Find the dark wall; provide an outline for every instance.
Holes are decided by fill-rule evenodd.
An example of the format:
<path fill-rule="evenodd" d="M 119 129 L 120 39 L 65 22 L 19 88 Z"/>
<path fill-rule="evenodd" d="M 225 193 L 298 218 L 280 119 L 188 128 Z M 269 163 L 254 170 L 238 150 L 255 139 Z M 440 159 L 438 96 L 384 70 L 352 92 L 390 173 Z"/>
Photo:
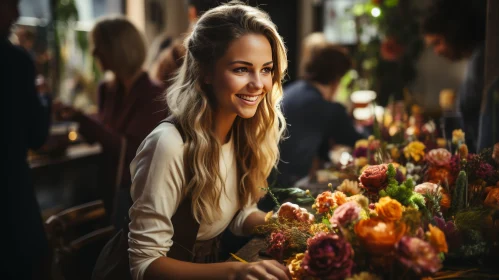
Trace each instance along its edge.
<path fill-rule="evenodd" d="M 298 42 L 298 0 L 251 0 L 247 2 L 252 6 L 257 6 L 267 12 L 271 16 L 272 20 L 277 26 L 279 34 L 283 37 L 286 46 L 288 50 L 288 76 L 285 80 L 288 82 L 296 79 L 297 69 L 297 63 L 296 59 L 299 45 Z"/>

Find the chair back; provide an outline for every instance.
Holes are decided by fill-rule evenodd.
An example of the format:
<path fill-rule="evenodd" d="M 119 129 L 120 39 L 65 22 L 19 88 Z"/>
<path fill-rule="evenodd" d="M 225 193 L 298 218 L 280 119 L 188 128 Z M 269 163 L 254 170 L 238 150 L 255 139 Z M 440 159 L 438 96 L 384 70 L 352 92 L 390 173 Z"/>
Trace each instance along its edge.
<path fill-rule="evenodd" d="M 45 223 L 47 231 L 48 237 L 54 249 L 54 261 L 60 270 L 65 279 L 77 280 L 82 279 L 86 280 L 90 279 L 97 258 L 102 248 L 115 232 L 115 228 L 111 225 L 103 204 L 102 200 L 97 200 L 70 208 L 48 218 Z"/>

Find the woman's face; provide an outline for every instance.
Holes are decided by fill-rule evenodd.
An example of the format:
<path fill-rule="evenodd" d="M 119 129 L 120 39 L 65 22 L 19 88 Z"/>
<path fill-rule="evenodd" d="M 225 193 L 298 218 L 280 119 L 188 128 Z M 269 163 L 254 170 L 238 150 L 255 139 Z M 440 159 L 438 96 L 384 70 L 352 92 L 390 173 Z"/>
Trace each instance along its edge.
<path fill-rule="evenodd" d="M 215 98 L 216 106 L 215 110 L 217 117 L 225 118 L 238 116 L 242 118 L 249 118 L 253 117 L 259 104 L 263 99 L 266 93 L 272 89 L 272 80 L 273 66 L 271 45 L 265 36 L 258 34 L 247 34 L 238 39 L 234 40 L 229 46 L 224 56 L 216 62 L 213 73 L 206 76 L 206 83 L 211 84 Z"/>
<path fill-rule="evenodd" d="M 96 59 L 97 63 L 98 64 L 101 71 L 105 71 L 110 70 L 105 61 L 105 57 L 100 50 L 97 45 L 97 44 L 93 43 L 91 47 L 91 52 L 94 58 Z"/>

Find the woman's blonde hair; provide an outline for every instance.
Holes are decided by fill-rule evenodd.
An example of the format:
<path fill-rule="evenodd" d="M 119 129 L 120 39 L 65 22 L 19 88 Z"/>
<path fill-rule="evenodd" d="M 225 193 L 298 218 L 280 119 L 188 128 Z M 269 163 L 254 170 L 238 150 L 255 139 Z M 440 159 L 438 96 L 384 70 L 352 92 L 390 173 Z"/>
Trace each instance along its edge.
<path fill-rule="evenodd" d="M 90 33 L 90 40 L 99 51 L 100 55 L 105 56 L 109 69 L 119 77 L 127 77 L 133 75 L 143 66 L 147 54 L 144 38 L 140 32 L 129 20 L 122 16 L 103 17 L 95 24 Z"/>
<path fill-rule="evenodd" d="M 282 97 L 282 81 L 287 65 L 286 50 L 284 44 L 268 14 L 258 9 L 245 5 L 240 2 L 233 1 L 208 11 L 200 18 L 189 37 L 184 41 L 187 51 L 184 62 L 167 93 L 167 101 L 170 109 L 185 132 L 184 160 L 187 185 L 183 189 L 183 194 L 191 193 L 194 217 L 198 220 L 210 223 L 215 221 L 221 212 L 219 202 L 224 185 L 219 168 L 219 158 L 221 145 L 213 131 L 213 119 L 212 94 L 208 85 L 204 83 L 205 73 L 214 70 L 215 62 L 225 54 L 231 42 L 247 34 L 260 34 L 265 36 L 271 44 L 273 64 L 272 88 L 260 103 L 254 117 L 247 119 L 236 117 L 232 130 L 236 158 L 238 185 L 238 198 L 239 208 L 250 202 L 256 202 L 264 193 L 261 188 L 267 187 L 267 177 L 279 159 L 278 144 L 285 127 L 285 120 L 279 108 L 279 104 Z M 222 185 L 221 189 L 215 187 L 219 181 Z"/>

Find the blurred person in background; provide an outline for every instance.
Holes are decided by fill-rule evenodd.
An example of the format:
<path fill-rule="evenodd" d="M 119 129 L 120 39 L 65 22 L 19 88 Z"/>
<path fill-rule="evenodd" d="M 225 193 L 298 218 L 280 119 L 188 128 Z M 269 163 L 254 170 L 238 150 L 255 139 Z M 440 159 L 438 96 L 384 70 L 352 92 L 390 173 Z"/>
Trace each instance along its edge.
<path fill-rule="evenodd" d="M 461 85 L 458 91 L 457 108 L 461 115 L 463 122 L 463 129 L 466 134 L 466 142 L 470 152 L 476 152 L 478 136 L 479 117 L 484 87 L 485 28 L 486 10 L 486 0 L 435 0 L 428 10 L 422 24 L 422 31 L 427 45 L 431 46 L 436 54 L 452 61 L 457 61 L 463 59 L 469 59 L 464 80 Z"/>
<path fill-rule="evenodd" d="M 483 100 L 482 109 L 480 113 L 480 119 L 478 139 L 478 152 L 486 148 L 492 148 L 494 145 L 497 152 L 498 148 L 498 144 L 494 144 L 499 142 L 499 77 L 497 77 L 485 94 L 485 99 Z M 499 160 L 499 154 L 496 153 L 496 160 Z"/>
<path fill-rule="evenodd" d="M 98 21 L 90 32 L 90 37 L 92 53 L 103 71 L 110 71 L 113 77 L 104 81 L 98 86 L 98 113 L 94 115 L 86 115 L 74 108 L 61 106 L 59 114 L 66 119 L 71 119 L 79 123 L 79 132 L 88 142 L 98 142 L 103 146 L 104 156 L 103 196 L 108 213 L 113 213 L 113 223 L 119 229 L 131 203 L 129 192 L 131 182 L 129 166 L 141 142 L 166 115 L 168 110 L 165 105 L 162 95 L 164 87 L 152 80 L 142 66 L 146 56 L 146 46 L 142 35 L 134 25 L 124 17 L 107 17 Z"/>
<path fill-rule="evenodd" d="M 188 32 L 179 38 L 171 38 L 162 41 L 169 42 L 168 46 L 160 50 L 159 54 L 155 55 L 155 59 L 150 68 L 151 77 L 163 83 L 168 84 L 182 64 L 186 51 L 183 42 L 185 37 L 192 29 L 198 18 L 206 11 L 219 5 L 223 1 L 219 0 L 188 0 L 188 10 L 189 28 Z"/>
<path fill-rule="evenodd" d="M 276 178 L 269 178 L 269 182 L 272 186 L 274 179 L 276 187 L 291 187 L 299 180 L 308 175 L 313 175 L 317 169 L 320 169 L 324 162 L 329 161 L 329 151 L 333 143 L 353 147 L 356 141 L 362 138 L 361 134 L 357 131 L 344 106 L 334 101 L 335 96 L 341 79 L 352 66 L 351 59 L 343 48 L 318 40 L 316 44 L 311 44 L 303 65 L 304 78 L 290 84 L 285 88 L 282 105 L 283 113 L 287 121 L 287 138 L 280 143 L 280 151 L 281 159 L 277 167 Z"/>
<path fill-rule="evenodd" d="M 37 149 L 43 145 L 48 135 L 50 123 L 50 99 L 48 95 L 37 91 L 35 80 L 36 74 L 33 60 L 27 52 L 21 48 L 12 45 L 8 38 L 12 24 L 16 22 L 19 16 L 19 0 L 1 0 L 0 5 L 0 91 L 2 95 L 2 138 L 6 141 L 5 151 L 7 155 L 3 169 L 5 173 L 2 189 L 3 204 L 7 207 L 3 212 L 4 224 L 2 228 L 3 240 L 8 246 L 2 250 L 7 258 L 6 265 L 7 270 L 1 271 L 2 279 L 50 279 L 51 259 L 51 254 L 45 231 L 40 208 L 36 199 L 27 155 L 29 149 Z M 42 79 L 39 86 L 44 87 Z"/>

